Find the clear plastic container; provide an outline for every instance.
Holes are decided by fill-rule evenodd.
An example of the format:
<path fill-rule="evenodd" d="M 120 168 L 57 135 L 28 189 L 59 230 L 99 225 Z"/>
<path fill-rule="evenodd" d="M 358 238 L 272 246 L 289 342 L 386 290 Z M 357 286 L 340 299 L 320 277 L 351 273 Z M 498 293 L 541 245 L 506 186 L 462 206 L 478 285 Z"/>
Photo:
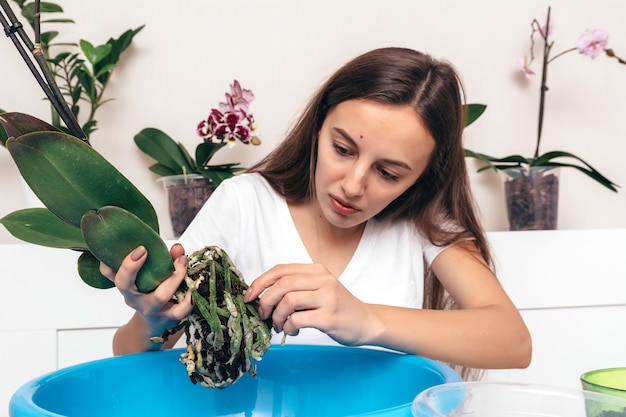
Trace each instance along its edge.
<path fill-rule="evenodd" d="M 626 417 L 626 399 L 615 396 L 582 390 L 529 384 L 477 382 L 461 382 L 440 385 L 426 389 L 416 397 L 412 405 L 412 413 L 414 417 L 519 417 Z"/>

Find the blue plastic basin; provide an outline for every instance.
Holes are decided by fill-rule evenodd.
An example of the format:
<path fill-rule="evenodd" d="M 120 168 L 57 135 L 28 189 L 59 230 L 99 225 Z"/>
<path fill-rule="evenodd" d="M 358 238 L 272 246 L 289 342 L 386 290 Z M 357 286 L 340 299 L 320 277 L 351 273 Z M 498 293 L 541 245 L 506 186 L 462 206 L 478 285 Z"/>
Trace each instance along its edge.
<path fill-rule="evenodd" d="M 205 388 L 191 383 L 182 364 L 178 361 L 182 349 L 122 356 L 85 363 L 59 370 L 36 379 L 22 386 L 12 397 L 9 407 L 10 417 L 59 416 L 113 417 L 164 416 L 278 416 L 319 417 L 363 415 L 410 417 L 412 401 L 419 392 L 434 385 L 462 380 L 453 370 L 446 366 L 425 358 L 378 350 L 329 346 L 273 345 L 257 365 L 257 377 L 246 375 L 235 384 L 223 390 Z"/>

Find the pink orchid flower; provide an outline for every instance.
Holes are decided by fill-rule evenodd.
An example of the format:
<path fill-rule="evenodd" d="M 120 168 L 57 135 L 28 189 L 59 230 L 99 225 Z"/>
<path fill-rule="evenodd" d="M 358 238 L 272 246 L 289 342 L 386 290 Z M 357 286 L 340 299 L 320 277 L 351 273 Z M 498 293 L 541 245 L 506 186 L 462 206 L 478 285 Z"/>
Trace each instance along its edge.
<path fill-rule="evenodd" d="M 523 56 L 525 57 L 519 59 L 518 62 L 518 66 L 520 70 L 526 77 L 527 78 L 532 78 L 535 74 L 535 73 L 530 67 L 531 60 L 528 60 L 527 56 Z"/>
<path fill-rule="evenodd" d="M 592 30 L 587 30 L 577 39 L 576 47 L 580 53 L 590 57 L 594 59 L 600 55 L 606 48 L 608 43 L 608 32 L 603 29 L 596 29 Z"/>
<path fill-rule="evenodd" d="M 233 83 L 230 87 L 230 93 L 225 94 L 226 98 L 226 102 L 220 102 L 219 105 L 220 111 L 225 112 L 240 112 L 238 111 L 248 112 L 249 106 L 255 97 L 252 91 L 247 89 L 243 89 L 238 81 L 235 79 Z"/>

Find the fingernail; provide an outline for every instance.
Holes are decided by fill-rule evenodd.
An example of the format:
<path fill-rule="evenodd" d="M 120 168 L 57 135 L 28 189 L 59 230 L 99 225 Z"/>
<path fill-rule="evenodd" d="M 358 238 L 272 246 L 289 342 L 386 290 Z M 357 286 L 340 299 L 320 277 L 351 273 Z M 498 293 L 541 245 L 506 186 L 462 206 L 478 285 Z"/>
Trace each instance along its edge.
<path fill-rule="evenodd" d="M 146 254 L 146 250 L 144 246 L 138 246 L 131 254 L 131 260 L 133 261 L 137 261 Z"/>

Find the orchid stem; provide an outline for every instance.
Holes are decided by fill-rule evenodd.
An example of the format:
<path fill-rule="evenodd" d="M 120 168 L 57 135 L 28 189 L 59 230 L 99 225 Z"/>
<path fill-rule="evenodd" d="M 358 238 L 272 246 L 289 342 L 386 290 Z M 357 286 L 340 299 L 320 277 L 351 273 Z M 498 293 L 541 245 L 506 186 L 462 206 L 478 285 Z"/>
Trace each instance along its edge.
<path fill-rule="evenodd" d="M 548 89 L 546 85 L 547 76 L 548 58 L 551 46 L 548 41 L 549 33 L 548 35 L 550 24 L 550 6 L 548 9 L 547 18 L 545 28 L 545 33 L 543 33 L 544 45 L 544 49 L 542 67 L 542 77 L 540 91 L 540 100 L 538 124 L 537 142 L 534 154 L 535 161 L 539 155 L 539 148 L 542 136 L 543 120 L 545 104 L 545 94 Z"/>

